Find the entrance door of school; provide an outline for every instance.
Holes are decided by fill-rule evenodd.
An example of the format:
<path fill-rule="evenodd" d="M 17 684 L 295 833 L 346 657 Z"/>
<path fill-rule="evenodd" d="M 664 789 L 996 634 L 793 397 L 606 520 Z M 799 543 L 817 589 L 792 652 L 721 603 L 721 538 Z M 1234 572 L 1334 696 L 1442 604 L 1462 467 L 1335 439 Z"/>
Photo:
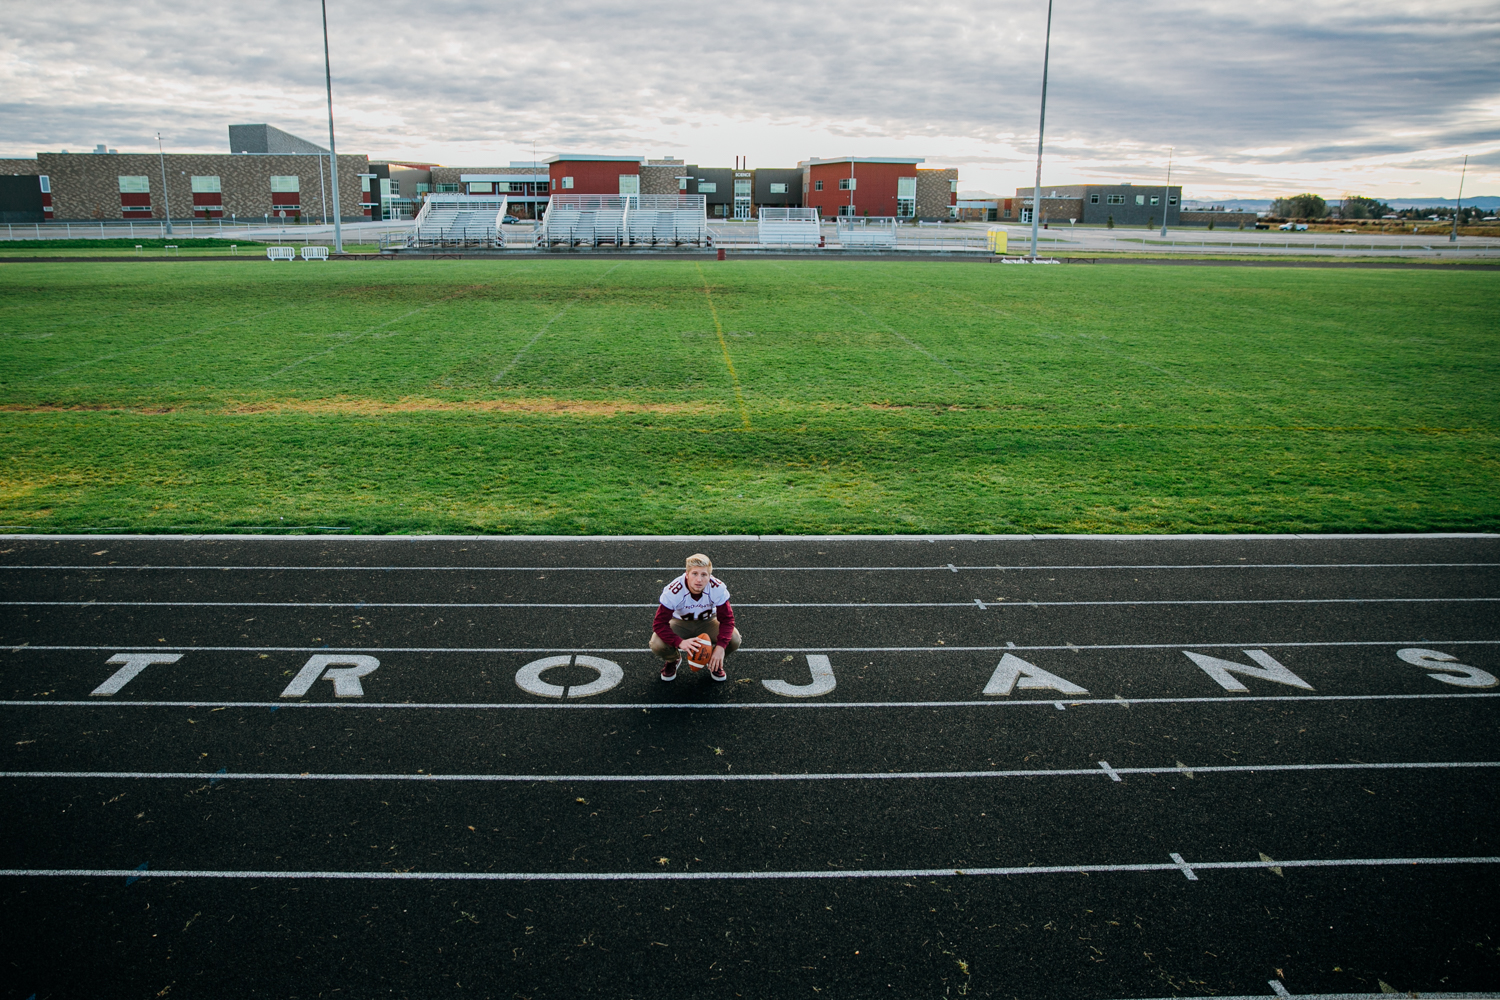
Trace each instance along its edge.
<path fill-rule="evenodd" d="M 747 220 L 751 218 L 752 189 L 752 180 L 748 177 L 737 177 L 734 181 L 734 194 L 733 217 L 738 220 Z"/>

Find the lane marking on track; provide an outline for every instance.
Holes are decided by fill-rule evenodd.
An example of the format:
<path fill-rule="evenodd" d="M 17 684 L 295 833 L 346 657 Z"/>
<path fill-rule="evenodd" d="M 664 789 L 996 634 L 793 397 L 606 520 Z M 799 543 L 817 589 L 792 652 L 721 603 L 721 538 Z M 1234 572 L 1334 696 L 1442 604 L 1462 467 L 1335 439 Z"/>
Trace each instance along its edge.
<path fill-rule="evenodd" d="M 1030 565 L 850 566 L 723 566 L 715 570 L 726 575 L 738 572 L 907 572 L 1020 571 L 1105 571 L 1257 569 L 1399 569 L 1426 568 L 1492 568 L 1500 565 L 1492 562 L 1424 562 L 1420 563 L 1286 563 L 1082 565 Z M 0 564 L 0 570 L 68 570 L 89 571 L 122 570 L 308 571 L 331 572 L 664 572 L 663 566 L 461 566 L 427 565 L 339 566 L 309 565 L 254 565 L 120 564 L 102 565 L 80 564 Z M 26 535 L 17 538 L 47 537 Z"/>
<path fill-rule="evenodd" d="M 1107 606 L 1270 605 L 1412 603 L 1455 603 L 1500 602 L 1500 597 L 1363 597 L 1315 599 L 1169 599 L 1066 601 L 1038 601 L 1021 598 L 984 604 L 978 600 L 950 602 L 804 602 L 736 603 L 739 608 L 936 608 L 947 607 L 972 608 L 978 603 L 980 610 L 1039 607 Z M 655 606 L 651 603 L 560 603 L 483 602 L 465 603 L 421 602 L 247 602 L 132 601 L 106 599 L 70 601 L 0 601 L 0 606 L 46 606 L 69 607 L 107 606 L 136 607 L 376 608 L 535 609 L 647 609 Z"/>
<path fill-rule="evenodd" d="M 303 871 L 90 869 L 0 869 L 0 877 L 199 878 L 273 880 L 514 881 L 694 881 L 905 878 L 930 878 L 954 876 L 1007 876 L 1090 873 L 1130 873 L 1202 871 L 1227 871 L 1281 868 L 1326 868 L 1500 864 L 1500 856 L 1371 858 L 1250 861 L 1186 862 L 1175 851 L 1170 861 L 1157 863 L 1072 865 L 1004 867 L 779 871 L 581 872 L 527 872 Z"/>
<path fill-rule="evenodd" d="M 1297 1000 L 1391 1000 L 1391 994 L 1377 993 L 1338 993 L 1294 994 L 1283 987 L 1268 994 L 1252 995 L 1185 997 L 1181 996 L 1150 998 L 1144 1000 L 1276 1000 L 1280 998 L 1293 998 Z M 1451 993 L 1447 992 L 1432 992 L 1425 989 L 1411 993 L 1396 993 L 1395 997 L 1420 996 L 1429 1000 L 1493 1000 L 1500 997 L 1500 993 L 1476 992 Z"/>
<path fill-rule="evenodd" d="M 1233 648 L 1338 648 L 1343 647 L 1497 645 L 1500 639 L 1445 640 L 1427 638 L 1416 640 L 1392 640 L 1300 642 L 1204 642 L 1137 644 L 1080 644 L 976 646 L 825 647 L 769 647 L 743 648 L 736 654 L 831 653 L 981 652 L 1127 650 Z M 611 654 L 648 653 L 642 646 L 585 649 L 554 647 L 377 647 L 281 646 L 215 646 L 151 645 L 40 645 L 28 643 L 7 644 L 0 650 L 21 651 L 131 651 L 135 650 L 224 652 L 397 653 L 520 654 L 551 654 L 570 653 Z"/>
<path fill-rule="evenodd" d="M 610 775 L 602 774 L 459 774 L 269 772 L 265 773 L 112 771 L 0 771 L 0 779 L 88 779 L 254 781 L 382 781 L 448 783 L 706 783 L 775 782 L 955 780 L 1015 778 L 1098 777 L 1108 775 L 1116 782 L 1129 775 L 1180 775 L 1186 770 L 1195 775 L 1333 771 L 1433 770 L 1500 768 L 1500 761 L 1467 762 L 1320 763 L 1298 764 L 1131 767 L 1100 768 L 907 772 Z"/>
<path fill-rule="evenodd" d="M 355 708 L 386 710 L 409 709 L 438 710 L 600 710 L 685 710 L 689 711 L 801 709 L 912 709 L 1003 707 L 1067 707 L 1233 703 L 1250 702 L 1330 702 L 1500 698 L 1500 692 L 1447 692 L 1435 693 L 1348 695 L 1236 695 L 1193 697 L 1125 698 L 1095 698 L 1079 700 L 982 700 L 833 702 L 823 701 L 790 701 L 730 703 L 598 703 L 583 701 L 449 703 L 350 701 L 339 702 L 180 700 L 56 700 L 40 699 L 0 700 L 0 707 L 194 707 L 306 709 Z"/>

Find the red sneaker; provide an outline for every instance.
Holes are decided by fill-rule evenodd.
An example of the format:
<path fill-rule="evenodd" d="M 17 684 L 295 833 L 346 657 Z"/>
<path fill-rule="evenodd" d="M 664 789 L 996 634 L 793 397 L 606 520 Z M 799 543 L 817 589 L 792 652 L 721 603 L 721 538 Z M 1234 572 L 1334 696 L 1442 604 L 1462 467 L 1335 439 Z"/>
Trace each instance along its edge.
<path fill-rule="evenodd" d="M 727 680 L 727 673 L 722 664 L 715 668 L 710 668 L 709 674 L 712 679 L 717 682 L 722 682 Z"/>
<path fill-rule="evenodd" d="M 660 673 L 660 679 L 665 682 L 674 681 L 677 674 L 678 660 L 674 660 L 663 662 Z"/>

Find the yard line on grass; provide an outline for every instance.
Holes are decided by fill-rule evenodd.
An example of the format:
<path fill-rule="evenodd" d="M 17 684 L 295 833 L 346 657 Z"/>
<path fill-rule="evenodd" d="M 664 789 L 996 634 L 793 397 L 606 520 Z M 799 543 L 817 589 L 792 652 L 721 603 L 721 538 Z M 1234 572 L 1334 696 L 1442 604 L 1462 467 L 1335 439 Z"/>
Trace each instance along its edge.
<path fill-rule="evenodd" d="M 1084 768 L 944 771 L 813 773 L 705 773 L 626 775 L 604 774 L 491 774 L 363 773 L 147 771 L 0 771 L 0 779 L 214 780 L 260 781 L 357 782 L 380 781 L 447 783 L 593 783 L 616 784 L 645 783 L 701 783 L 952 780 L 1069 777 L 1106 777 L 1110 774 L 1098 767 Z M 1117 775 L 1236 774 L 1275 772 L 1414 770 L 1442 770 L 1500 768 L 1500 761 L 1462 762 L 1320 763 L 1309 764 L 1116 767 L 1110 769 Z"/>
<path fill-rule="evenodd" d="M 968 380 L 968 375 L 937 357 L 923 346 L 902 334 L 886 323 L 877 319 L 829 289 L 821 287 L 810 280 L 778 263 L 777 268 L 792 275 L 817 290 L 832 297 L 850 309 L 858 313 L 928 358 L 935 363 Z"/>
<path fill-rule="evenodd" d="M 281 375 L 307 362 L 327 355 L 379 330 L 392 325 L 419 313 L 427 311 L 451 299 L 483 287 L 485 285 L 470 285 L 422 306 L 413 309 L 388 321 L 373 325 L 329 348 L 292 363 L 273 373 L 263 376 L 255 381 L 264 381 Z"/>
<path fill-rule="evenodd" d="M 294 308 L 304 308 L 308 303 L 301 301 L 270 309 L 251 315 L 210 325 L 199 329 L 127 350 L 115 352 L 37 375 L 36 379 L 62 374 L 85 366 L 110 360 L 168 344 L 224 327 L 252 321 L 268 315 Z M 329 293 L 315 298 L 328 298 L 337 293 Z"/>
<path fill-rule="evenodd" d="M 1260 569 L 1399 569 L 1422 568 L 1495 568 L 1500 564 L 1487 562 L 1453 563 L 1433 563 L 1227 564 L 981 565 L 948 564 L 925 566 L 719 566 L 720 573 L 747 572 L 903 572 L 1028 571 L 1102 571 Z M 662 566 L 498 566 L 390 565 L 362 566 L 225 564 L 221 565 L 154 564 L 0 564 L 0 570 L 60 570 L 93 571 L 120 570 L 157 570 L 377 572 L 663 572 Z M 47 536 L 16 536 L 24 539 Z"/>
<path fill-rule="evenodd" d="M 1325 868 L 1500 864 L 1500 856 L 1408 857 L 1198 862 L 1185 862 L 1179 857 L 1165 862 L 996 867 L 948 867 L 892 869 L 829 869 L 807 870 L 561 872 L 412 871 L 217 870 L 128 868 L 82 869 L 0 869 L 0 877 L 80 877 L 137 879 L 150 878 L 192 879 L 428 881 L 732 881 L 1010 876 L 1065 874 L 1229 871 L 1280 868 Z"/>
<path fill-rule="evenodd" d="M 476 602 L 468 603 L 431 602 L 281 602 L 77 600 L 73 601 L 0 601 L 0 606 L 68 607 L 111 606 L 134 607 L 315 608 L 444 608 L 467 609 L 502 608 L 605 609 L 638 609 L 655 607 L 653 603 Z M 978 609 L 987 611 L 1018 608 L 1090 606 L 1136 606 L 1358 604 L 1403 603 L 1467 603 L 1500 602 L 1500 597 L 1372 597 L 1368 598 L 1280 599 L 1163 599 L 1051 601 L 991 599 Z M 977 602 L 970 600 L 951 602 L 797 602 L 736 603 L 742 608 L 975 608 Z"/>
<path fill-rule="evenodd" d="M 751 422 L 741 389 L 741 384 L 733 365 L 724 336 L 722 326 L 711 293 L 710 287 L 700 263 L 695 262 L 711 313 L 712 319 L 725 364 L 731 377 L 735 397 L 745 430 L 751 429 Z"/>
<path fill-rule="evenodd" d="M 499 383 L 520 361 L 530 348 L 544 336 L 555 322 L 560 319 L 592 289 L 598 285 L 614 271 L 623 265 L 624 261 L 620 261 L 582 289 L 545 323 L 542 327 L 517 353 L 510 363 L 492 378 L 492 383 Z"/>

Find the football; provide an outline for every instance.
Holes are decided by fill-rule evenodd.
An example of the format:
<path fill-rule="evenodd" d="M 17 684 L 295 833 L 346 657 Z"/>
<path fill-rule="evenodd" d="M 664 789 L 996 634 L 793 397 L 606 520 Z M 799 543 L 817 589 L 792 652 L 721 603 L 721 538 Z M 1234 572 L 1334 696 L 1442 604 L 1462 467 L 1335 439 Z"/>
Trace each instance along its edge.
<path fill-rule="evenodd" d="M 707 645 L 698 646 L 698 654 L 688 653 L 687 657 L 688 665 L 693 672 L 699 672 L 706 668 L 713 650 L 711 642 L 707 633 L 702 633 L 697 638 Z"/>

